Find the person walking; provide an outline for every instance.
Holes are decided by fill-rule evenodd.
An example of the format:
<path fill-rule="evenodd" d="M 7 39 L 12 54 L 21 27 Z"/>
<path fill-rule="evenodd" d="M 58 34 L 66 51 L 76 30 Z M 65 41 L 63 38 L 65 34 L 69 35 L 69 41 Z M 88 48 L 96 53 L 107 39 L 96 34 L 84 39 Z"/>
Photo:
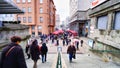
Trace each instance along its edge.
<path fill-rule="evenodd" d="M 0 68 L 27 68 L 26 62 L 25 61 L 24 54 L 22 48 L 19 44 L 21 42 L 21 38 L 17 36 L 13 36 L 12 38 L 11 36 L 11 43 L 6 46 L 2 51 L 1 58 Z"/>
<path fill-rule="evenodd" d="M 81 48 L 83 45 L 83 40 L 81 40 Z"/>
<path fill-rule="evenodd" d="M 39 46 L 38 45 L 38 41 L 35 39 L 32 43 L 30 49 L 31 58 L 34 62 L 33 68 L 37 68 L 37 62 L 39 58 L 40 60 L 39 54 L 40 56 Z"/>
<path fill-rule="evenodd" d="M 59 39 L 56 40 L 56 45 L 59 46 Z"/>
<path fill-rule="evenodd" d="M 62 44 L 63 42 L 63 46 L 65 46 L 65 39 L 63 39 Z"/>
<path fill-rule="evenodd" d="M 43 43 L 41 47 L 41 53 L 42 59 L 42 63 L 46 62 L 47 54 L 48 50 L 48 46 L 47 48 L 46 43 Z"/>
<path fill-rule="evenodd" d="M 75 41 L 76 49 L 79 50 L 79 41 Z"/>
<path fill-rule="evenodd" d="M 25 50 L 26 55 L 27 54 L 29 60 L 30 56 L 30 45 L 27 44 Z"/>
<path fill-rule="evenodd" d="M 68 55 L 69 53 L 69 61 L 72 62 L 72 58 L 74 58 L 75 60 L 76 49 L 74 45 L 74 42 L 73 42 L 68 46 L 67 53 Z"/>

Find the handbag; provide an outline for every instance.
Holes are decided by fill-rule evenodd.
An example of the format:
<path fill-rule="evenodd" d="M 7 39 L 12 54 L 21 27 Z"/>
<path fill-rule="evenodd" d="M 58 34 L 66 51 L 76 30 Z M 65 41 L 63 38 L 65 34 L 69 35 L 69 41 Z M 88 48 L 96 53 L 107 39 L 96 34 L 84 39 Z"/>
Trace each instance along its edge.
<path fill-rule="evenodd" d="M 74 54 L 73 53 L 72 58 L 76 59 L 76 55 Z"/>

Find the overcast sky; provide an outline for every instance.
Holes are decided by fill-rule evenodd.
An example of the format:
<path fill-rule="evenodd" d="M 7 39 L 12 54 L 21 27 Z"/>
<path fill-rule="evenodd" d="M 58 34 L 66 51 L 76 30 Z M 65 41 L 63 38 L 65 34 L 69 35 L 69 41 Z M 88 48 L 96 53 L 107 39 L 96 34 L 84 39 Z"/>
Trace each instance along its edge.
<path fill-rule="evenodd" d="M 69 16 L 69 0 L 53 0 L 55 4 L 57 12 L 56 10 L 56 13 L 60 15 L 60 17 L 61 21 L 65 20 L 65 18 Z"/>

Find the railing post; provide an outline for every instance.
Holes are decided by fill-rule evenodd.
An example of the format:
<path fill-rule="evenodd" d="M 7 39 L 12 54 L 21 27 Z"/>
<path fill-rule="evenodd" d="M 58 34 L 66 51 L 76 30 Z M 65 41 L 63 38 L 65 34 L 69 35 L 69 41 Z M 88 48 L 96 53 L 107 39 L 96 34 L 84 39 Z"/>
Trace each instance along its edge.
<path fill-rule="evenodd" d="M 57 48 L 58 52 L 58 56 L 56 68 L 62 68 L 62 66 L 61 55 L 62 47 L 57 46 L 59 47 Z"/>

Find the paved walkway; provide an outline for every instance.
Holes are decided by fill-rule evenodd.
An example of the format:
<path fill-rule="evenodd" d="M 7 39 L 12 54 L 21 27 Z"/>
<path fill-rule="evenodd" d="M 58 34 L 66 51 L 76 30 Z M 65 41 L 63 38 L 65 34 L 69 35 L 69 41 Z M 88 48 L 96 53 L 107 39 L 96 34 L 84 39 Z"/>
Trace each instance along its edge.
<path fill-rule="evenodd" d="M 42 63 L 41 59 L 38 60 L 37 65 L 38 68 L 52 68 L 53 64 L 54 66 L 55 57 L 56 59 L 56 54 L 48 54 L 47 57 L 47 62 L 43 63 Z M 33 61 L 30 59 L 26 59 L 27 65 L 28 68 L 33 68 Z"/>
<path fill-rule="evenodd" d="M 118 66 L 115 64 L 111 62 L 103 62 L 101 58 L 100 60 L 100 58 L 95 56 L 96 55 L 92 55 L 88 56 L 88 54 L 78 54 L 76 55 L 76 59 L 73 59 L 73 61 L 71 64 L 68 59 L 68 55 L 67 54 L 63 54 L 63 57 L 65 61 L 67 68 L 120 68 L 120 66 Z"/>
<path fill-rule="evenodd" d="M 76 59 L 75 60 L 74 58 L 72 63 L 69 63 L 68 56 L 67 51 L 66 53 L 67 49 L 68 46 L 62 46 L 62 41 L 60 41 L 60 44 L 62 48 L 62 55 L 65 67 L 66 68 L 120 68 L 120 66 L 117 65 L 111 62 L 103 62 L 101 58 L 93 54 L 89 51 L 89 46 L 85 43 L 87 43 L 87 39 L 85 38 L 79 38 L 84 40 L 84 46 L 79 48 L 81 49 L 77 51 Z M 55 62 L 57 54 L 56 55 L 57 51 L 57 46 L 54 45 L 56 44 L 51 44 L 50 40 L 48 44 L 47 44 L 49 52 L 48 50 L 48 54 L 47 61 L 46 63 L 42 63 L 40 58 L 40 61 L 39 59 L 37 66 L 38 64 L 38 68 L 54 68 L 52 66 L 56 65 L 55 64 Z M 32 68 L 33 66 L 33 61 L 30 59 L 26 59 L 27 64 L 28 68 Z"/>

